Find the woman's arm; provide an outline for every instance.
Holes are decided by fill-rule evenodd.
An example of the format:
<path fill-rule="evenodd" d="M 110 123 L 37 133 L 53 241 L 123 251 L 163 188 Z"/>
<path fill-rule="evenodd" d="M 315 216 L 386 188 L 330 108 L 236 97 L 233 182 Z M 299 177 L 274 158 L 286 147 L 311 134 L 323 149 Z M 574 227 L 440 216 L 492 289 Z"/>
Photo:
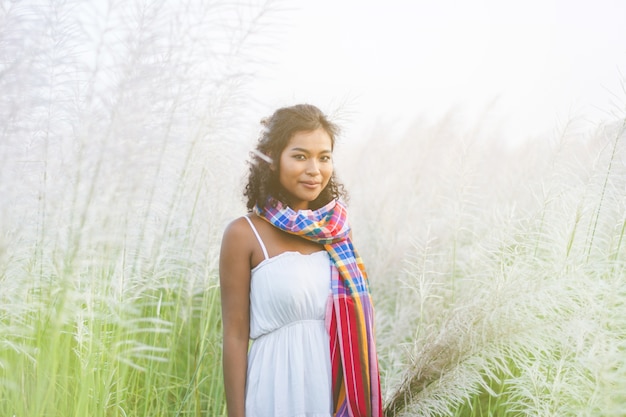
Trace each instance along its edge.
<path fill-rule="evenodd" d="M 245 223 L 245 219 L 241 218 L 232 222 L 225 230 L 221 246 L 219 267 L 222 311 L 223 333 L 223 361 L 224 383 L 228 413 L 229 417 L 245 417 L 245 393 L 247 366 L 247 354 L 249 339 L 249 317 L 250 261 L 251 251 L 249 226 Z"/>

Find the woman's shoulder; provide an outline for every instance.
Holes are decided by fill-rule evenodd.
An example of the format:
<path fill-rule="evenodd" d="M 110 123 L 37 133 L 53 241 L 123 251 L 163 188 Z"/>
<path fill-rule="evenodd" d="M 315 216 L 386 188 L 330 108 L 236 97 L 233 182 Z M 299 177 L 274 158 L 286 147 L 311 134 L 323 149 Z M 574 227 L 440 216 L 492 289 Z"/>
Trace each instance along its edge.
<path fill-rule="evenodd" d="M 226 226 L 224 230 L 223 237 L 224 239 L 229 238 L 234 238 L 238 239 L 245 238 L 249 237 L 252 232 L 251 228 L 246 217 L 250 218 L 252 216 L 249 214 L 242 216 L 238 217 L 230 221 Z"/>
<path fill-rule="evenodd" d="M 224 230 L 221 243 L 220 257 L 227 259 L 246 259 L 250 257 L 254 249 L 254 244 L 256 240 L 254 233 L 244 215 L 239 217 L 234 219 L 228 223 Z"/>

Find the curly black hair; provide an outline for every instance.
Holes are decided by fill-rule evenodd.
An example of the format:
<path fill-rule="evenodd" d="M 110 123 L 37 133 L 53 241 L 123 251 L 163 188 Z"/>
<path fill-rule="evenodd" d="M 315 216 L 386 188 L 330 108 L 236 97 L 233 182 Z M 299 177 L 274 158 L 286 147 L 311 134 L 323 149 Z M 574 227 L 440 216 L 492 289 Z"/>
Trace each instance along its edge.
<path fill-rule="evenodd" d="M 336 137 L 339 133 L 339 127 L 328 119 L 317 107 L 309 104 L 300 104 L 276 110 L 272 116 L 261 121 L 263 129 L 258 141 L 255 152 L 252 153 L 252 160 L 248 161 L 249 169 L 248 181 L 243 195 L 247 198 L 247 208 L 250 212 L 257 204 L 263 207 L 270 196 L 288 205 L 290 204 L 288 195 L 280 184 L 279 177 L 280 166 L 271 170 L 272 160 L 279 164 L 281 154 L 295 133 L 305 131 L 312 131 L 322 127 L 331 138 L 331 146 L 334 147 Z M 342 184 L 337 182 L 334 171 L 327 185 L 316 199 L 310 203 L 310 209 L 316 209 L 328 204 L 331 200 L 341 198 L 347 200 L 347 194 Z"/>

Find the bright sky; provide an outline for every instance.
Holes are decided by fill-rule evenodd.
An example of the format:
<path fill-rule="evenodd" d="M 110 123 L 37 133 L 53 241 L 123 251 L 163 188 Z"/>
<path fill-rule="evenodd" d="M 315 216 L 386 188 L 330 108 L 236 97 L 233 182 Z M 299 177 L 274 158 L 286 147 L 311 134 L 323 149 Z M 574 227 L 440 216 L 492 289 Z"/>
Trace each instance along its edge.
<path fill-rule="evenodd" d="M 348 111 L 347 135 L 365 135 L 377 120 L 401 130 L 418 116 L 436 120 L 448 111 L 461 112 L 468 121 L 479 118 L 490 102 L 497 100 L 491 117 L 502 121 L 507 138 L 515 140 L 551 131 L 572 117 L 592 125 L 611 117 L 610 112 L 623 115 L 626 110 L 626 95 L 622 82 L 626 83 L 626 0 L 392 0 L 378 1 L 356 0 L 299 1 L 300 8 L 285 12 L 288 20 L 274 50 L 265 57 L 271 64 L 254 85 L 254 92 L 270 113 L 276 106 L 309 101 L 327 111 L 341 105 Z"/>

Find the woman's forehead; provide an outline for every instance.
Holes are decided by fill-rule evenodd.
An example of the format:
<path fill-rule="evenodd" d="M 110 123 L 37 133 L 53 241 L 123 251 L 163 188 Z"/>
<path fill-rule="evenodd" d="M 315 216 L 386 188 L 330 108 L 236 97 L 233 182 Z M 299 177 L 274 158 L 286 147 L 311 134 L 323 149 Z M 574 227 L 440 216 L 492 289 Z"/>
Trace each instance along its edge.
<path fill-rule="evenodd" d="M 330 135 L 322 127 L 311 131 L 299 131 L 294 133 L 287 144 L 285 149 L 299 148 L 304 149 L 314 149 L 320 151 L 332 151 L 333 145 Z"/>

